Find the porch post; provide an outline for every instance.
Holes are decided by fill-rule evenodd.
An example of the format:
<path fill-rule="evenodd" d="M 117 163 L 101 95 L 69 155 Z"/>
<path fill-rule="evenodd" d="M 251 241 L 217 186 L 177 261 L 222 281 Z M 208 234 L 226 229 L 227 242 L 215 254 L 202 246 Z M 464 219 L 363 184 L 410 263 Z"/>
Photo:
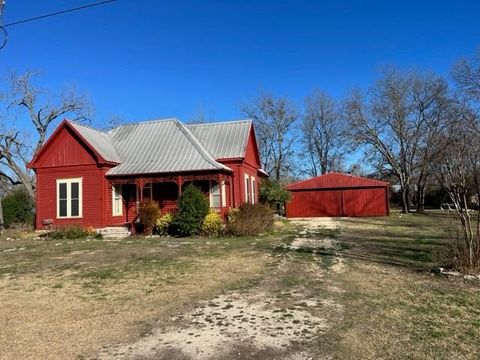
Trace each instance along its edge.
<path fill-rule="evenodd" d="M 234 191 L 233 177 L 231 174 L 229 179 L 230 197 L 230 202 L 231 200 L 230 206 L 231 208 L 235 208 L 235 203 L 234 205 L 235 200 Z"/>
<path fill-rule="evenodd" d="M 222 174 L 218 174 L 217 181 L 219 188 L 219 194 L 220 212 L 222 219 L 224 214 L 223 199 L 223 193 L 222 195 L 223 186 L 222 181 L 223 183 L 223 176 Z"/>
<path fill-rule="evenodd" d="M 183 180 L 182 176 L 178 176 L 177 179 L 178 193 L 178 197 L 179 199 L 182 193 L 182 190 Z"/>
<path fill-rule="evenodd" d="M 139 178 L 141 179 L 136 179 L 136 181 L 135 182 L 139 192 L 139 199 L 137 199 L 137 201 L 139 200 L 139 203 L 143 203 L 143 189 L 144 183 L 143 179 Z"/>

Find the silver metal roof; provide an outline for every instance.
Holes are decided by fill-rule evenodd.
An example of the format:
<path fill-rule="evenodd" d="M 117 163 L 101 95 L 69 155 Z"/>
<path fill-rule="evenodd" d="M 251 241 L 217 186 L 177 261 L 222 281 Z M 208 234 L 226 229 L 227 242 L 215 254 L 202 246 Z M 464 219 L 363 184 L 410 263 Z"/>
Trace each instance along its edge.
<path fill-rule="evenodd" d="M 232 170 L 226 166 L 216 161 L 215 159 L 244 157 L 251 125 L 251 120 L 193 125 L 184 125 L 178 120 L 173 118 L 120 126 L 107 132 L 102 132 L 79 124 L 71 123 L 75 128 L 106 160 L 120 163 L 108 171 L 107 175 L 115 176 L 137 174 L 149 174 L 209 170 Z"/>
<path fill-rule="evenodd" d="M 186 125 L 212 155 L 215 159 L 228 158 L 240 158 L 245 156 L 246 148 L 250 131 L 252 124 L 252 120 L 243 120 L 239 121 L 216 123 L 200 124 Z"/>
<path fill-rule="evenodd" d="M 89 127 L 72 122 L 69 122 L 91 146 L 107 161 L 119 163 L 121 162 L 114 147 L 112 142 L 108 133 L 102 132 Z"/>

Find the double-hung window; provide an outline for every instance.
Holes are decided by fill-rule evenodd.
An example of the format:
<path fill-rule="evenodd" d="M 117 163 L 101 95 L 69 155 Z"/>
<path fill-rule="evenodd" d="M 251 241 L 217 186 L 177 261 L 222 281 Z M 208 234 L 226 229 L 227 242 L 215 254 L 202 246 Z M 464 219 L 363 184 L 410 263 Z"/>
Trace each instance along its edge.
<path fill-rule="evenodd" d="M 56 183 L 57 183 L 57 218 L 82 218 L 82 178 L 72 178 L 70 179 L 58 179 Z"/>
<path fill-rule="evenodd" d="M 115 216 L 121 216 L 123 212 L 122 195 L 122 186 L 119 184 L 112 186 L 112 215 Z"/>
<path fill-rule="evenodd" d="M 251 203 L 254 204 L 255 204 L 256 198 L 256 179 L 253 177 L 251 177 Z"/>
<path fill-rule="evenodd" d="M 220 208 L 221 206 L 220 197 L 221 199 L 221 189 L 217 181 L 211 180 L 210 183 L 210 207 L 213 208 Z"/>
<path fill-rule="evenodd" d="M 251 202 L 250 182 L 250 178 L 249 175 L 245 174 L 245 202 L 247 203 Z"/>

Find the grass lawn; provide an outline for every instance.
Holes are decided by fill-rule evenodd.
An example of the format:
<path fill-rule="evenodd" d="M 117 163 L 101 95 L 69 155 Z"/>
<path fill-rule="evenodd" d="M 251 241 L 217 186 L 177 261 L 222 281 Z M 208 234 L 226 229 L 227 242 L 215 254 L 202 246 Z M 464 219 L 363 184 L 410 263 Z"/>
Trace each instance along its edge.
<path fill-rule="evenodd" d="M 39 358 L 76 358 L 237 359 L 370 358 L 399 359 L 411 358 L 474 359 L 480 351 L 480 285 L 474 282 L 431 275 L 429 271 L 436 264 L 446 265 L 449 232 L 456 227 L 447 215 L 434 212 L 425 215 L 409 214 L 378 218 L 338 219 L 334 229 L 308 224 L 279 223 L 274 232 L 254 238 L 185 239 L 165 238 L 129 238 L 118 241 L 98 240 L 35 240 L 21 234 L 4 234 L 0 239 L 0 359 Z M 292 247 L 300 237 L 306 245 Z"/>

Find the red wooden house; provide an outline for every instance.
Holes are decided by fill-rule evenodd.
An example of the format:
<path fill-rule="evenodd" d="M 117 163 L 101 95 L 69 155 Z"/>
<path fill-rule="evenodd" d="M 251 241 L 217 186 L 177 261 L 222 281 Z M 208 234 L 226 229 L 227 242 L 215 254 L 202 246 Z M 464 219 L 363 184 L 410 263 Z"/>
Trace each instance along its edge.
<path fill-rule="evenodd" d="M 156 201 L 163 212 L 175 212 L 176 202 L 184 186 L 191 183 L 201 188 L 209 198 L 211 207 L 224 215 L 229 208 L 238 207 L 244 202 L 257 202 L 259 179 L 267 175 L 260 167 L 259 155 L 252 122 L 248 120 L 194 125 L 186 125 L 175 118 L 121 126 L 105 132 L 65 120 L 58 127 L 34 157 L 29 166 L 36 172 L 36 229 L 54 226 L 78 225 L 99 228 L 128 225 L 134 221 L 139 203 L 146 200 Z"/>

